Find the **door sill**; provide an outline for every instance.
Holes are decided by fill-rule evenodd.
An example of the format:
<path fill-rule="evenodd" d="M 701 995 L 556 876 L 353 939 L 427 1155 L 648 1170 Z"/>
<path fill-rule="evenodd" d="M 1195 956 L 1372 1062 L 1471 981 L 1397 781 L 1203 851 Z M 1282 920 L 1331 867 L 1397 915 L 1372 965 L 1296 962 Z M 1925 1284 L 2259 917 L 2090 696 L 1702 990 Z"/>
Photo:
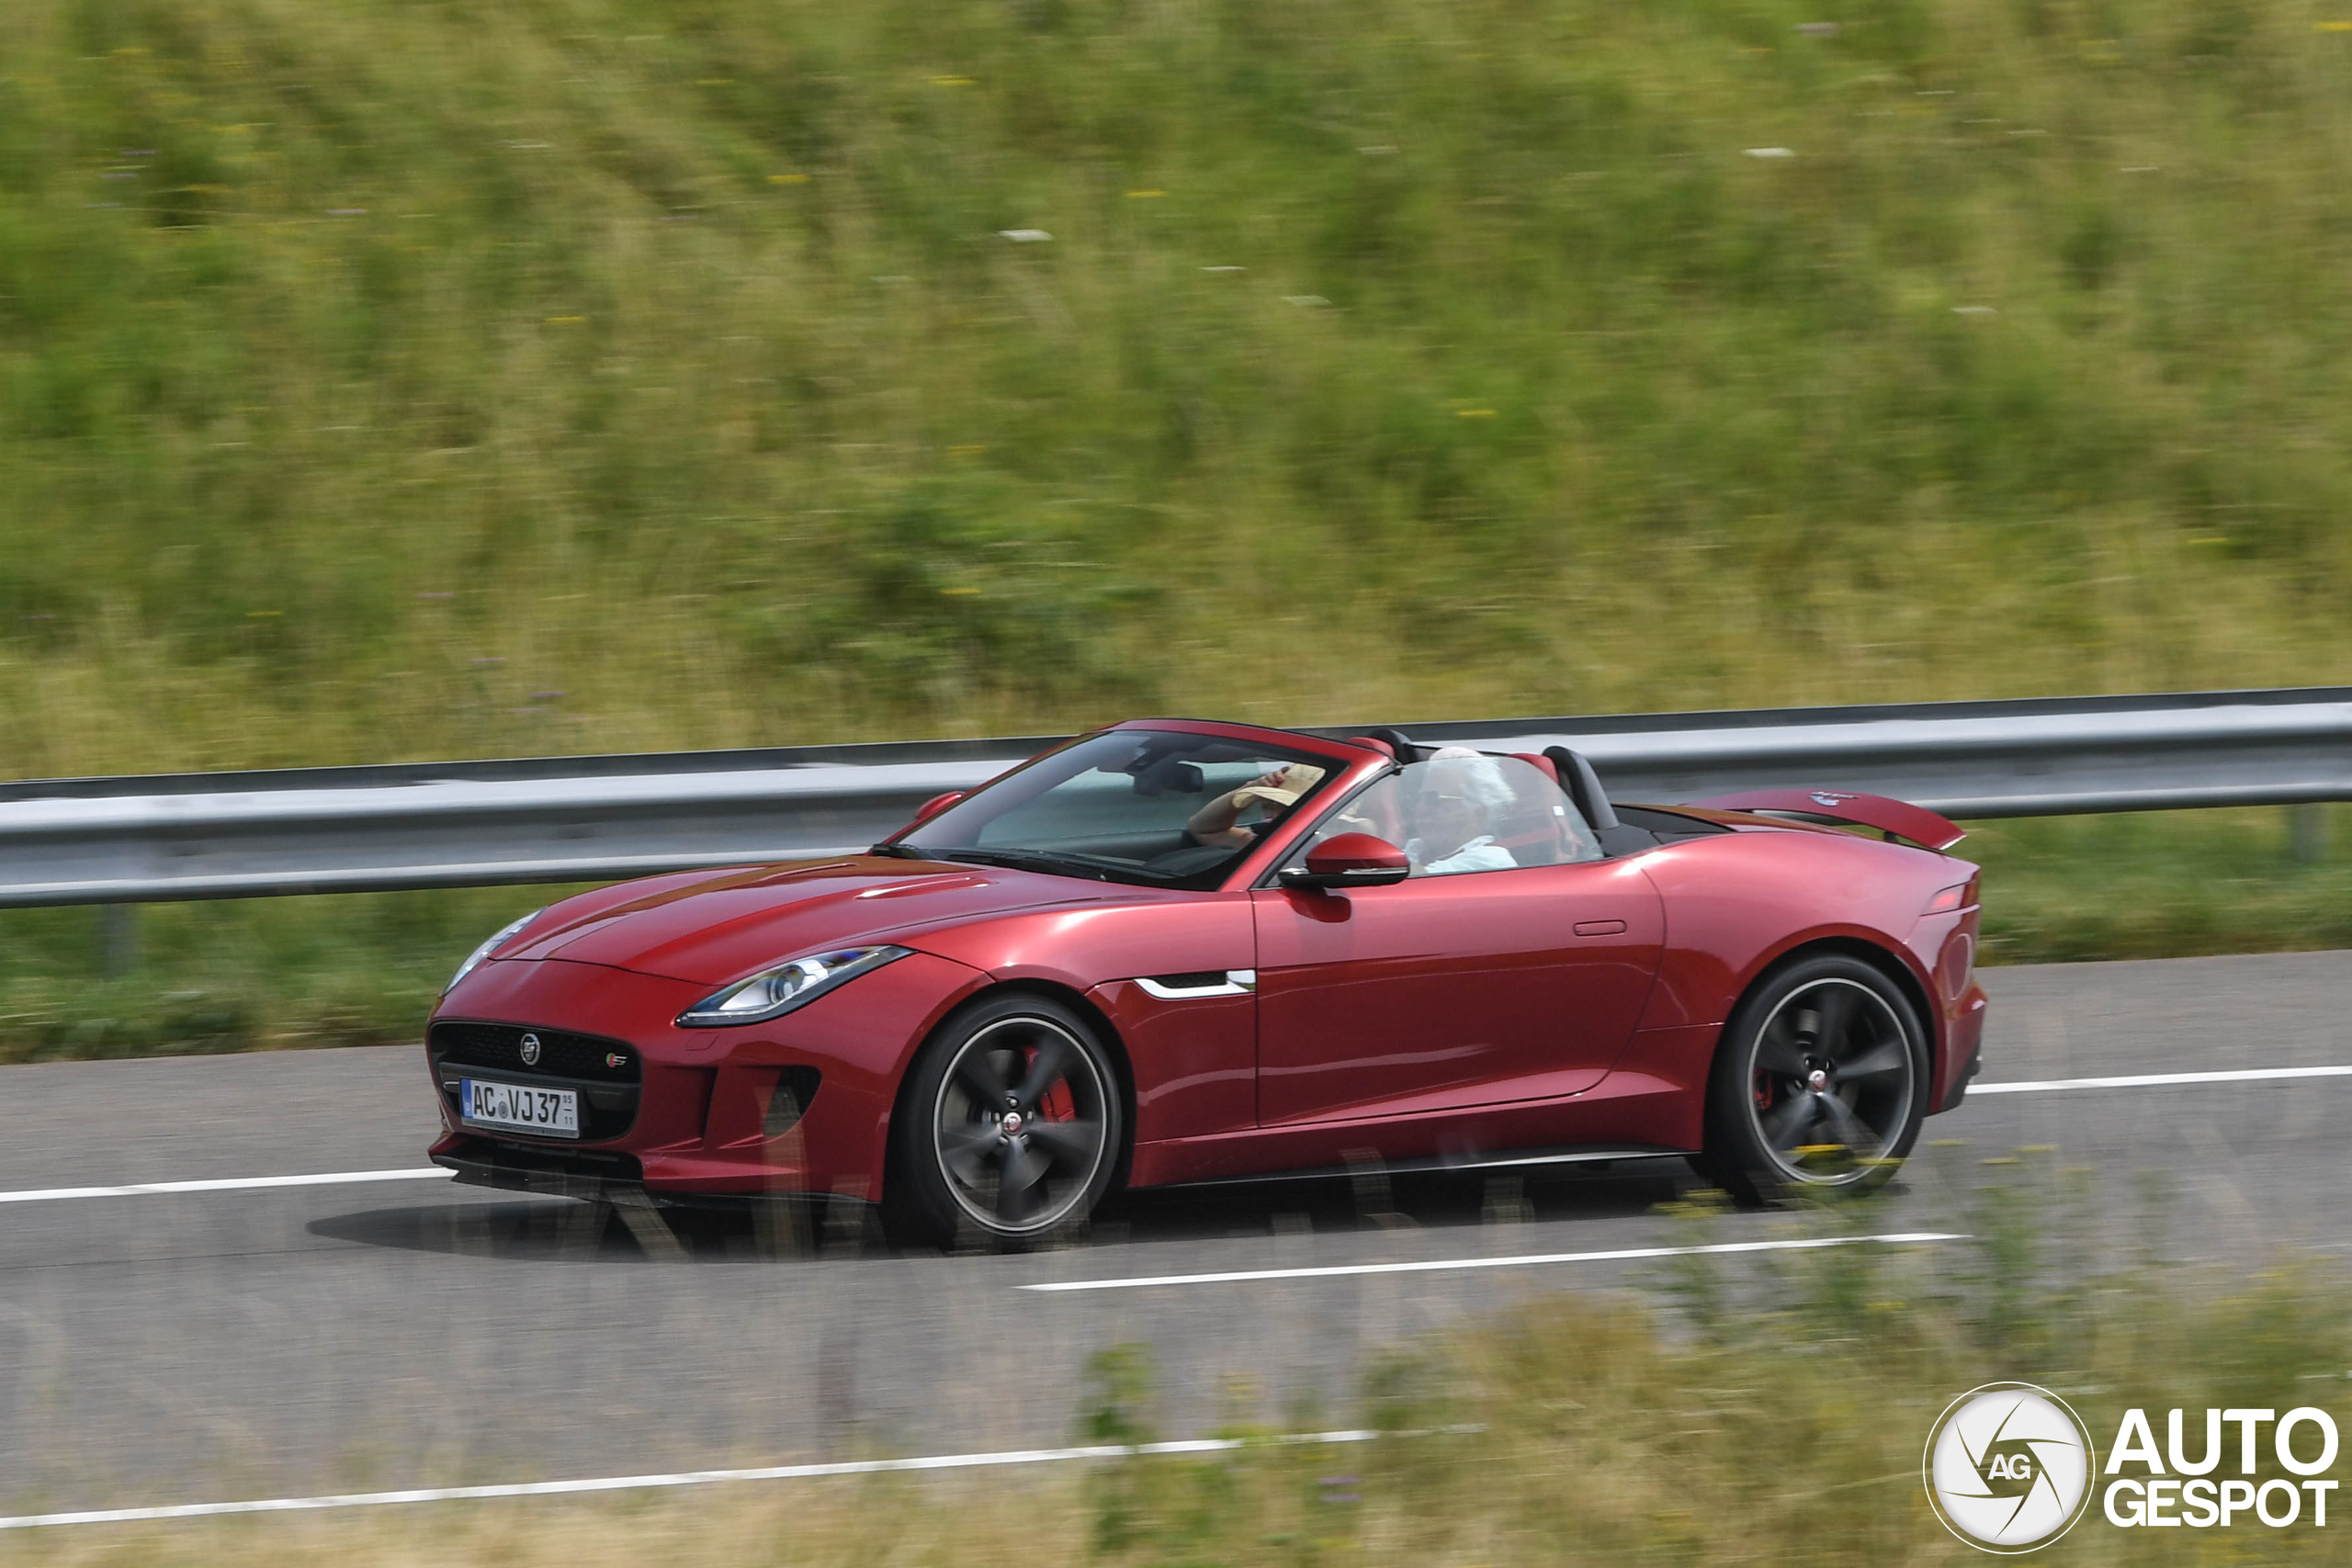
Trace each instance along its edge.
<path fill-rule="evenodd" d="M 1283 1181 L 1327 1180 L 1376 1173 L 1392 1175 L 1535 1168 L 1575 1166 L 1605 1167 L 1619 1161 L 1690 1158 L 1701 1151 L 1642 1145 L 1609 1145 L 1467 1154 L 1451 1154 L 1396 1159 L 1373 1159 L 1358 1163 L 1213 1178 L 1168 1184 L 1155 1190 L 1224 1187 Z"/>

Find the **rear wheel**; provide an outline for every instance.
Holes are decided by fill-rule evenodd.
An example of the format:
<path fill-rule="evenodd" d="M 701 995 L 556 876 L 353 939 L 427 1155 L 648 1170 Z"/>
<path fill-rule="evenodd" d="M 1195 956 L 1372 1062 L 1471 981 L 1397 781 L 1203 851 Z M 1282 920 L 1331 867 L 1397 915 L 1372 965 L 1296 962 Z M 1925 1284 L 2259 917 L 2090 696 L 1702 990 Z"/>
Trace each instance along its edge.
<path fill-rule="evenodd" d="M 1700 1169 L 1743 1203 L 1761 1203 L 1803 1189 L 1871 1190 L 1887 1180 L 1915 1143 L 1925 1110 L 1929 1063 L 1924 1030 L 1908 1000 L 1883 972 L 1856 957 L 1825 954 L 1798 962 L 1769 977 L 1743 999 L 1725 1030 L 1710 1080 L 1706 1149 Z"/>
<path fill-rule="evenodd" d="M 1116 1076 L 1107 1050 L 1085 1020 L 1048 998 L 1017 994 L 984 999 L 953 1016 L 932 1040 L 917 1062 L 893 1135 L 894 1168 L 884 1203 L 893 1235 L 910 1242 L 944 1244 L 963 1236 L 1011 1247 L 1032 1243 L 1081 1224 L 1110 1183 L 1124 1131 Z"/>

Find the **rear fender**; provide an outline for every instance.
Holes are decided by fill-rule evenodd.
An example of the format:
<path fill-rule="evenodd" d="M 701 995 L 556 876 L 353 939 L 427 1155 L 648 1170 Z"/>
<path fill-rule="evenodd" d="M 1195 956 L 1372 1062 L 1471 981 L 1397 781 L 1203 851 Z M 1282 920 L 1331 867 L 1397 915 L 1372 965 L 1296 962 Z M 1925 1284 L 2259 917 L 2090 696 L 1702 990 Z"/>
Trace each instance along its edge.
<path fill-rule="evenodd" d="M 1940 1065 L 1952 1022 L 1952 1008 L 1934 1005 L 1939 994 L 1933 976 L 1945 921 L 1923 931 L 1920 914 L 1938 887 L 1968 863 L 1947 862 L 1917 848 L 1886 846 L 1848 834 L 1814 830 L 1713 835 L 1661 847 L 1636 859 L 1665 901 L 1668 942 L 1641 1027 L 1645 1030 L 1721 1025 L 1759 975 L 1801 948 L 1826 943 L 1859 944 L 1905 968 L 1912 987 L 1930 1003 L 1926 1021 Z"/>

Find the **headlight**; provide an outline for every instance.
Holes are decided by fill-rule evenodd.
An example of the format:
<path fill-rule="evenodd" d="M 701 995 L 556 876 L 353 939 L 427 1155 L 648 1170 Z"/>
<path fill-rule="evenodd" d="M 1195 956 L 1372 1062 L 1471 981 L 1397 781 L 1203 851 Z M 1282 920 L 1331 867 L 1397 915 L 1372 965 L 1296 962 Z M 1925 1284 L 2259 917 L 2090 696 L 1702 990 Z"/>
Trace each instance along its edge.
<path fill-rule="evenodd" d="M 907 955 L 912 951 L 893 945 L 876 945 L 800 958 L 732 985 L 682 1013 L 675 1021 L 684 1027 L 712 1027 L 764 1021 L 789 1012 L 850 979 Z"/>
<path fill-rule="evenodd" d="M 442 994 L 446 995 L 505 942 L 519 932 L 541 913 L 544 908 L 528 913 L 507 925 L 479 945 L 459 966 L 445 987 Z"/>

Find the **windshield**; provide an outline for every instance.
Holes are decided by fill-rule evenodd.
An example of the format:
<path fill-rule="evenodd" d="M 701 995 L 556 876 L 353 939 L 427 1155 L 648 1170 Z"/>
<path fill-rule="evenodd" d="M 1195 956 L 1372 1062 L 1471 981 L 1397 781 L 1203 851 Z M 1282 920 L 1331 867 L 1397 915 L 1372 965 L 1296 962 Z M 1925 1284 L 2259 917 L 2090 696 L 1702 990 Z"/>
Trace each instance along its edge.
<path fill-rule="evenodd" d="M 1316 798 L 1341 770 L 1340 764 L 1306 753 L 1248 740 L 1155 730 L 1116 730 L 1091 737 L 1046 756 L 910 829 L 886 851 L 920 853 L 926 858 L 1006 865 L 1097 879 L 1191 888 L 1214 887 L 1266 831 Z"/>

